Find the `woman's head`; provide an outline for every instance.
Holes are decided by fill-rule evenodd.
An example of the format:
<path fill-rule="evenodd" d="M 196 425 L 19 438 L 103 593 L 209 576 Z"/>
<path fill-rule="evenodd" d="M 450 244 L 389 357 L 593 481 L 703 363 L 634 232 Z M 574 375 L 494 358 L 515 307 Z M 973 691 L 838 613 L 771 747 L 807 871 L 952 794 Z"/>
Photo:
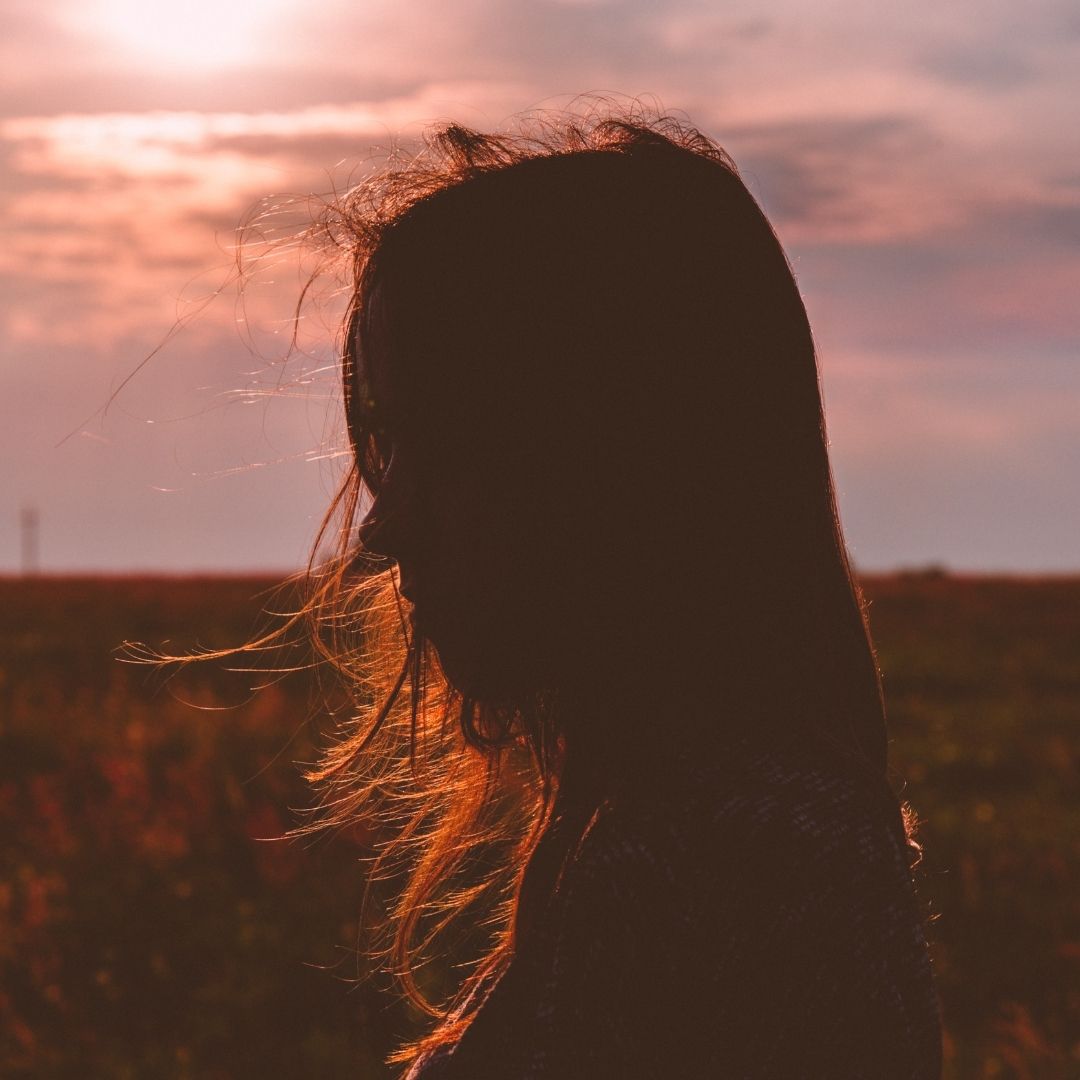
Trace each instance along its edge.
<path fill-rule="evenodd" d="M 452 126 L 431 141 L 442 176 L 426 172 L 416 194 L 390 212 L 363 249 L 347 343 L 346 392 L 354 446 L 376 500 L 360 536 L 365 549 L 399 561 L 404 594 L 416 603 L 417 628 L 432 642 L 452 683 L 470 698 L 508 700 L 533 693 L 633 683 L 633 694 L 654 700 L 708 668 L 711 687 L 769 694 L 790 675 L 804 681 L 820 664 L 800 662 L 821 628 L 830 592 L 862 636 L 834 511 L 813 344 L 804 309 L 782 248 L 729 158 L 697 134 L 673 125 L 609 121 L 557 133 L 544 144 L 490 138 Z"/>
<path fill-rule="evenodd" d="M 354 466 L 335 506 L 344 513 L 343 548 L 310 607 L 333 637 L 327 653 L 357 683 L 357 717 L 313 776 L 325 784 L 331 823 L 385 813 L 404 841 L 385 849 L 404 860 L 407 884 L 394 911 L 393 963 L 408 985 L 419 942 L 485 895 L 502 899 L 502 918 L 467 988 L 506 961 L 557 876 L 557 865 L 599 801 L 666 782 L 672 748 L 713 759 L 739 736 L 782 737 L 787 729 L 812 730 L 881 775 L 884 761 L 883 715 L 876 666 L 836 516 L 812 337 L 791 269 L 769 224 L 722 149 L 668 117 L 610 116 L 546 120 L 518 136 L 483 136 L 452 125 L 431 137 L 425 154 L 366 180 L 321 223 L 350 259 L 350 306 L 344 334 L 342 374 Z M 542 851 L 546 868 L 521 877 L 544 829 L 554 818 L 567 823 Z M 446 1040 L 467 1021 L 467 1009 L 432 1037 Z"/>

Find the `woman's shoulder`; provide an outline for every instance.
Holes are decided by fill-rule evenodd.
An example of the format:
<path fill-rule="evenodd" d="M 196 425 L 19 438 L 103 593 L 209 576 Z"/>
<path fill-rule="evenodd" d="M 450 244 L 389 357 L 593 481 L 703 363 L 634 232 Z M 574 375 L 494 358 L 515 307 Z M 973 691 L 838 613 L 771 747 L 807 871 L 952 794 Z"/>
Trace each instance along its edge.
<path fill-rule="evenodd" d="M 907 870 L 907 855 L 898 804 L 885 779 L 814 737 L 789 737 L 771 743 L 750 739 L 735 740 L 721 752 L 702 753 L 689 746 L 667 757 L 653 783 L 639 782 L 602 807 L 579 849 L 578 860 L 583 874 L 595 868 L 606 874 L 620 867 L 631 873 L 676 869 L 680 864 L 696 865 L 707 851 L 716 857 L 710 864 L 717 872 L 736 858 L 763 861 L 789 869 L 804 863 L 807 869 L 879 859 Z"/>
<path fill-rule="evenodd" d="M 664 785 L 603 806 L 564 873 L 556 905 L 562 912 L 560 937 L 570 950 L 610 954 L 612 965 L 631 972 L 636 964 L 662 973 L 669 960 L 685 970 L 687 956 L 697 957 L 706 970 L 771 969 L 778 976 L 792 964 L 777 944 L 797 945 L 807 963 L 900 966 L 924 964 L 923 916 L 916 897 L 898 806 L 882 777 L 878 783 L 825 749 L 791 743 L 783 746 L 741 746 L 722 762 L 691 765 L 677 783 Z M 812 960 L 807 941 L 833 955 Z"/>
<path fill-rule="evenodd" d="M 600 980 L 606 999 L 620 1001 L 633 1026 L 658 1013 L 686 1045 L 746 1063 L 746 1075 L 807 1075 L 785 1070 L 799 1060 L 821 1061 L 823 1075 L 871 1075 L 891 1052 L 895 1060 L 879 1076 L 933 1076 L 939 1051 L 938 1013 L 919 908 L 902 839 L 889 815 L 896 802 L 855 769 L 823 752 L 790 746 L 746 749 L 719 768 L 696 768 L 654 800 L 628 800 L 607 809 L 594 823 L 567 878 L 563 930 L 555 952 L 567 967 L 586 956 L 594 973 L 576 1006 L 580 1011 Z M 703 1024 L 714 1033 L 707 1046 L 700 1043 Z"/>
<path fill-rule="evenodd" d="M 566 867 L 541 933 L 515 961 L 454 1055 L 454 1076 L 486 1076 L 479 1063 L 499 1060 L 499 1076 L 562 1078 L 594 1076 L 721 1075 L 785 1079 L 797 1076 L 934 1078 L 939 1054 L 936 1002 L 908 872 L 872 787 L 852 768 L 813 747 L 744 745 L 713 761 L 690 755 L 681 772 L 602 806 Z"/>

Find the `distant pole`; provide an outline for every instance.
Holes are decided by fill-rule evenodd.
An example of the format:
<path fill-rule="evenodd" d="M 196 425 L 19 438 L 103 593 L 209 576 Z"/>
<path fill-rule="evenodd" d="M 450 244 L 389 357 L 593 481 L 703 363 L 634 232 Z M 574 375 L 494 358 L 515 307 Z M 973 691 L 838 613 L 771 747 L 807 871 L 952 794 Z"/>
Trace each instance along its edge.
<path fill-rule="evenodd" d="M 37 507 L 32 505 L 27 505 L 22 508 L 20 517 L 21 525 L 21 566 L 23 576 L 35 576 L 39 570 L 39 535 L 40 519 Z"/>

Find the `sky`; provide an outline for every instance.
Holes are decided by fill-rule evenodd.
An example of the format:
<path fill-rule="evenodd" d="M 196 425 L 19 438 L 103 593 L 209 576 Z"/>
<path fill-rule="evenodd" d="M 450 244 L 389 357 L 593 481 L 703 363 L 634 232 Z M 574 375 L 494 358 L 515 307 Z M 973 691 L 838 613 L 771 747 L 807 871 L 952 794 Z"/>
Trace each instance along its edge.
<path fill-rule="evenodd" d="M 291 570 L 302 566 L 344 461 L 332 352 L 342 287 L 325 274 L 290 349 L 291 315 L 314 260 L 286 243 L 304 217 L 440 120 L 499 130 L 522 111 L 564 107 L 580 94 L 627 95 L 684 115 L 730 151 L 789 252 L 816 337 L 841 515 L 855 564 L 864 571 L 935 565 L 970 571 L 1051 572 L 1080 570 L 1080 129 L 1080 9 L 1073 0 L 868 4 L 859 0 L 408 0 L 261 0 L 0 0 L 0 498 L 0 573 L 21 568 L 21 512 L 37 511 L 40 568 L 54 572 Z"/>

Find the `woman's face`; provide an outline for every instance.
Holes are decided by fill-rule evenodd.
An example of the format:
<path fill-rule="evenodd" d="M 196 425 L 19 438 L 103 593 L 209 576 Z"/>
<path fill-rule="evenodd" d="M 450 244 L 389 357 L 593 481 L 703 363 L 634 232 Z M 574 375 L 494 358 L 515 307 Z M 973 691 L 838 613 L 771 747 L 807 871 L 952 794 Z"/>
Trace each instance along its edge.
<path fill-rule="evenodd" d="M 477 697 L 499 691 L 522 659 L 523 649 L 516 644 L 523 627 L 523 573 L 529 556 L 508 535 L 505 510 L 512 504 L 511 493 L 500 489 L 489 470 L 477 466 L 473 452 L 455 437 L 453 425 L 434 422 L 417 430 L 402 429 L 390 441 L 390 456 L 374 502 L 359 531 L 364 549 L 397 562 L 400 592 L 412 606 L 415 624 L 420 634 L 435 647 L 445 674 L 458 691 Z"/>
<path fill-rule="evenodd" d="M 522 656 L 514 646 L 522 627 L 519 569 L 515 570 L 492 513 L 497 508 L 498 496 L 481 490 L 464 467 L 454 467 L 454 454 L 424 456 L 401 446 L 396 448 L 378 497 L 360 532 L 365 548 L 397 561 L 401 593 L 412 606 L 416 630 L 434 646 L 447 679 L 460 691 L 476 698 L 501 691 Z"/>

